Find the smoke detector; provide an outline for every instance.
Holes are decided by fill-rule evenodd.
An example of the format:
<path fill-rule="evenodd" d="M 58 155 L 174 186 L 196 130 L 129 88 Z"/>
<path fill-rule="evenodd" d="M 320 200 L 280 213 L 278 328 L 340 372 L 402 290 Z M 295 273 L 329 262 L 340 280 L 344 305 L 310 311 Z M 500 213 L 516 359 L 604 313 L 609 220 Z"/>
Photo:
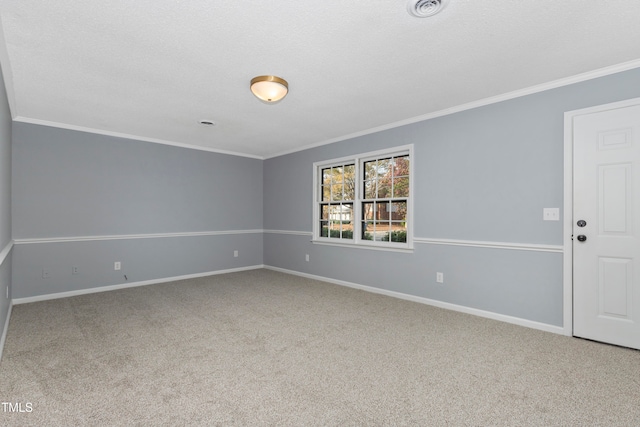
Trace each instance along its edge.
<path fill-rule="evenodd" d="M 433 16 L 443 10 L 448 2 L 448 0 L 409 0 L 407 4 L 407 9 L 409 13 L 413 16 L 421 18 Z"/>

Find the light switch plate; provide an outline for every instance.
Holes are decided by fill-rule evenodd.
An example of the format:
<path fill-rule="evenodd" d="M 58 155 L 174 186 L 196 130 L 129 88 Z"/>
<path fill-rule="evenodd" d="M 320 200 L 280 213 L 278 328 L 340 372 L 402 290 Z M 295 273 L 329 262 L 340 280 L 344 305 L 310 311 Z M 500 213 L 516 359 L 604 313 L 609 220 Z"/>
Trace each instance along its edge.
<path fill-rule="evenodd" d="M 543 208 L 543 220 L 548 221 L 559 221 L 560 219 L 559 208 Z"/>

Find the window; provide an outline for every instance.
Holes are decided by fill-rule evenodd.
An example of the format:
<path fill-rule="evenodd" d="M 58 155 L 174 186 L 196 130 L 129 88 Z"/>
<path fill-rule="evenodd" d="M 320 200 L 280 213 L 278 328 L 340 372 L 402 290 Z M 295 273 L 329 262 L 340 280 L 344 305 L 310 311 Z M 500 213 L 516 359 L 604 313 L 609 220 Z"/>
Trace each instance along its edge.
<path fill-rule="evenodd" d="M 394 157 L 380 158 L 363 162 L 363 182 L 364 196 L 362 202 L 362 239 L 376 241 L 407 242 L 407 210 L 409 191 L 409 155 L 403 155 Z"/>
<path fill-rule="evenodd" d="M 353 216 L 355 196 L 355 164 L 342 164 L 321 168 L 322 181 L 321 186 L 320 217 L 320 236 L 331 239 L 353 239 L 353 226 L 354 218 Z"/>
<path fill-rule="evenodd" d="M 402 249 L 412 248 L 411 227 L 411 159 L 412 145 L 351 157 L 314 164 L 314 242 Z"/>

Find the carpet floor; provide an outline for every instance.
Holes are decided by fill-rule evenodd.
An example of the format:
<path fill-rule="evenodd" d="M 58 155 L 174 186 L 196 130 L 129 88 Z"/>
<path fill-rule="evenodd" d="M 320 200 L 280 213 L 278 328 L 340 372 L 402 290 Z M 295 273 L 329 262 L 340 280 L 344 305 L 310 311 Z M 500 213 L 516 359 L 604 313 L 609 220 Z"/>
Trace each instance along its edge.
<path fill-rule="evenodd" d="M 138 425 L 143 426 L 210 425 L 346 426 L 640 426 L 640 351 L 586 341 L 267 270 L 242 272 L 14 306 L 0 368 L 0 425 L 7 426 Z"/>

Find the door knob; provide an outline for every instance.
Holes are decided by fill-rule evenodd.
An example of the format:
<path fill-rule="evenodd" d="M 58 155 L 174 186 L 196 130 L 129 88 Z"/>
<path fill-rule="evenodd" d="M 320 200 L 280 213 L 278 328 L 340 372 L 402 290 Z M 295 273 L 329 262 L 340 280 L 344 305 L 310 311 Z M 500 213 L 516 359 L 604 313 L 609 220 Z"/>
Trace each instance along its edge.
<path fill-rule="evenodd" d="M 584 235 L 578 235 L 577 238 L 578 241 L 583 242 L 587 240 L 587 237 Z"/>
<path fill-rule="evenodd" d="M 580 221 L 577 221 L 577 226 L 580 227 L 585 227 L 587 225 L 586 221 L 582 220 L 578 220 Z"/>

